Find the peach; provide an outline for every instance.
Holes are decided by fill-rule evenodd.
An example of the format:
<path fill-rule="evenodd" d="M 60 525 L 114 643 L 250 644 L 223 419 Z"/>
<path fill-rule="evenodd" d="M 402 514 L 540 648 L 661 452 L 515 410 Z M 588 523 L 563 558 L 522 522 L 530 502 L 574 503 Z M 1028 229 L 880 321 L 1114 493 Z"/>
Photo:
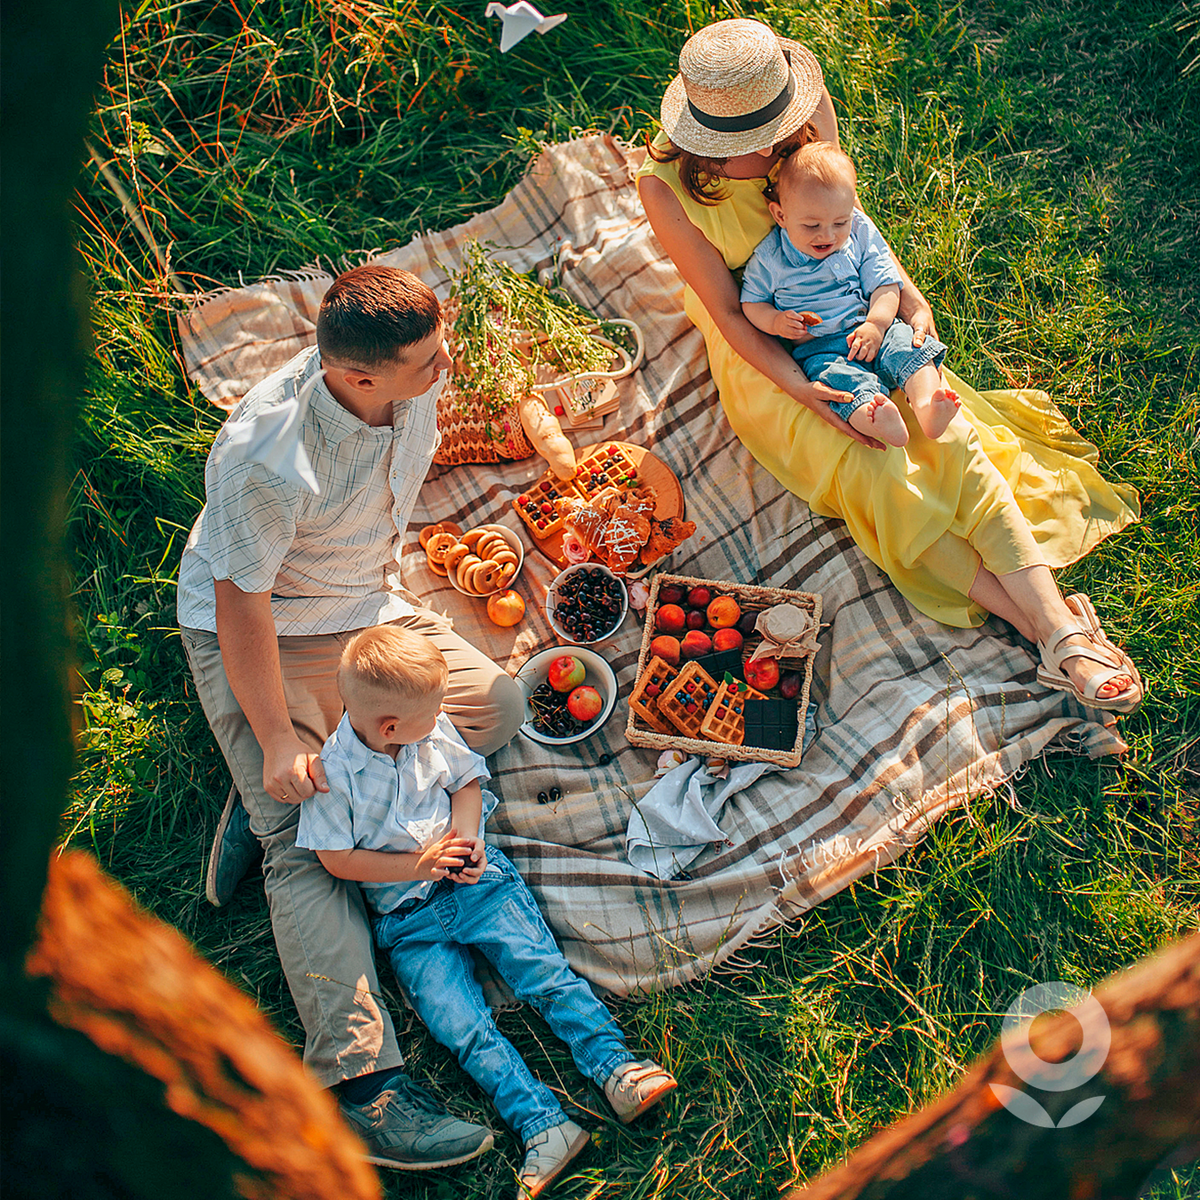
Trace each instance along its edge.
<path fill-rule="evenodd" d="M 735 626 L 741 617 L 741 607 L 732 596 L 718 596 L 710 602 L 706 611 L 707 619 L 710 625 L 717 629 Z"/>
<path fill-rule="evenodd" d="M 712 598 L 711 590 L 706 587 L 698 586 L 691 589 L 687 597 L 687 602 L 690 607 L 694 609 L 706 609 Z"/>
<path fill-rule="evenodd" d="M 655 628 L 659 633 L 674 634 L 684 631 L 686 624 L 686 617 L 683 609 L 677 605 L 669 604 L 658 607 L 655 619 Z"/>
<path fill-rule="evenodd" d="M 765 691 L 775 686 L 779 681 L 780 676 L 778 660 L 774 658 L 766 657 L 753 661 L 749 661 L 744 665 L 743 674 L 746 682 L 758 690 Z"/>
<path fill-rule="evenodd" d="M 657 656 L 670 665 L 677 666 L 681 658 L 681 646 L 678 639 L 669 635 L 660 635 L 652 640 L 650 647 L 650 653 Z"/>
<path fill-rule="evenodd" d="M 681 644 L 681 655 L 684 660 L 694 659 L 710 653 L 712 649 L 712 642 L 710 637 L 705 633 L 699 630 L 691 630 L 686 635 Z"/>
<path fill-rule="evenodd" d="M 719 628 L 712 637 L 713 649 L 718 652 L 739 649 L 743 646 L 743 635 L 735 628 Z"/>

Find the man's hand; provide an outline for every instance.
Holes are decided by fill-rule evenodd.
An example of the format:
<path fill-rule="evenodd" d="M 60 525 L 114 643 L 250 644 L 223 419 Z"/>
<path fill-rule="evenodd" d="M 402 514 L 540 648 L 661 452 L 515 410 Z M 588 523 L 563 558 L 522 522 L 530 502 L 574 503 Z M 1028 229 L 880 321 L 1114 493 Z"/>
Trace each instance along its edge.
<path fill-rule="evenodd" d="M 450 873 L 450 877 L 455 883 L 472 884 L 477 883 L 487 867 L 486 847 L 482 839 L 476 838 L 464 839 L 472 844 L 469 855 L 464 859 L 461 871 Z"/>
<path fill-rule="evenodd" d="M 797 342 L 811 341 L 814 336 L 809 327 L 821 324 L 821 318 L 812 312 L 798 311 L 776 310 L 772 332 L 777 336 Z"/>
<path fill-rule="evenodd" d="M 869 318 L 847 336 L 848 359 L 852 361 L 857 360 L 868 362 L 873 361 L 878 353 L 885 331 Z"/>
<path fill-rule="evenodd" d="M 473 850 L 475 839 L 460 837 L 453 826 L 443 837 L 421 851 L 417 859 L 416 876 L 418 880 L 438 881 L 449 875 L 456 875 L 463 870 L 470 859 Z"/>
<path fill-rule="evenodd" d="M 329 790 L 319 754 L 313 752 L 296 737 L 273 744 L 264 751 L 263 783 L 267 794 L 277 801 L 296 804 L 310 797 L 317 791 L 325 792 Z"/>

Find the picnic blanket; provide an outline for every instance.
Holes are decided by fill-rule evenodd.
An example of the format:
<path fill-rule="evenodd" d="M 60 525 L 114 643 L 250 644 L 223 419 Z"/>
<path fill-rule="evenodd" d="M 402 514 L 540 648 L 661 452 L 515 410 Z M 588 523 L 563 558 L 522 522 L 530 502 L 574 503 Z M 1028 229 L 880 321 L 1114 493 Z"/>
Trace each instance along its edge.
<path fill-rule="evenodd" d="M 689 865 L 687 876 L 665 882 L 632 867 L 623 845 L 631 810 L 654 783 L 655 752 L 628 746 L 623 731 L 642 630 L 634 615 L 598 647 L 617 673 L 622 700 L 602 731 L 575 747 L 547 747 L 519 735 L 489 761 L 501 801 L 489 834 L 523 872 L 572 964 L 592 982 L 621 995 L 694 980 L 782 922 L 792 921 L 859 878 L 892 862 L 949 810 L 1002 788 L 1031 759 L 1051 749 L 1105 755 L 1126 749 L 1112 724 L 1098 725 L 1076 701 L 1037 685 L 1032 648 L 998 620 L 971 631 L 944 627 L 917 613 L 854 545 L 841 522 L 816 516 L 765 472 L 734 437 L 717 401 L 701 336 L 683 314 L 682 282 L 648 227 L 631 180 L 639 153 L 606 136 L 590 136 L 547 148 L 502 203 L 465 223 L 366 259 L 414 271 L 445 297 L 465 240 L 478 237 L 520 271 L 557 265 L 569 294 L 597 314 L 635 319 L 646 333 L 647 357 L 640 371 L 620 384 L 620 410 L 608 418 L 602 434 L 575 433 L 576 446 L 611 437 L 645 445 L 677 471 L 697 533 L 670 560 L 672 572 L 821 593 L 824 621 L 813 686 L 818 733 L 798 768 L 769 774 L 728 799 L 716 821 L 725 836 Z M 488 622 L 482 603 L 463 596 L 429 571 L 415 531 L 441 518 L 468 525 L 497 520 L 523 530 L 509 502 L 545 468 L 538 457 L 514 463 L 434 468 L 423 487 L 401 559 L 405 586 L 454 619 L 457 630 L 515 673 L 530 654 L 556 642 L 540 608 L 556 569 L 531 544 L 517 586 L 529 605 L 525 620 L 505 630 Z M 227 405 L 314 339 L 315 314 L 332 274 L 315 268 L 201 296 L 179 323 L 190 372 L 208 398 Z M 553 805 L 535 799 L 556 784 L 564 795 Z"/>

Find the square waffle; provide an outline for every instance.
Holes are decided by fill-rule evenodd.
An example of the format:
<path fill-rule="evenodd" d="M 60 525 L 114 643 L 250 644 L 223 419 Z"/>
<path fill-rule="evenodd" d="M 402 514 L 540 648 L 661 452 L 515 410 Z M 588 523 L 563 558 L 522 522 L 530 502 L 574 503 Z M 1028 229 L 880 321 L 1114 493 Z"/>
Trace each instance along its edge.
<path fill-rule="evenodd" d="M 735 679 L 728 678 L 718 685 L 718 691 L 700 726 L 701 736 L 709 740 L 741 746 L 744 740 L 745 726 L 743 714 L 748 699 L 763 700 L 768 699 L 764 694 Z"/>
<path fill-rule="evenodd" d="M 669 734 L 675 733 L 675 728 L 659 711 L 658 698 L 662 691 L 678 674 L 677 669 L 671 666 L 658 656 L 653 656 L 638 678 L 629 700 L 630 707 L 648 724 L 658 732 Z"/>
<path fill-rule="evenodd" d="M 607 443 L 594 451 L 579 463 L 572 481 L 584 497 L 590 498 L 607 487 L 615 487 L 622 492 L 639 485 L 640 477 L 635 463 L 627 451 L 617 443 Z"/>
<path fill-rule="evenodd" d="M 676 678 L 665 687 L 658 697 L 659 709 L 677 729 L 688 737 L 701 738 L 700 727 L 708 709 L 716 697 L 719 685 L 704 669 L 694 662 L 688 662 L 681 667 Z"/>
<path fill-rule="evenodd" d="M 561 481 L 548 470 L 539 480 L 513 499 L 512 504 L 517 513 L 526 523 L 535 537 L 539 539 L 547 538 L 564 526 L 564 518 L 558 511 L 558 501 L 562 499 L 580 499 L 581 493 L 572 481 Z"/>

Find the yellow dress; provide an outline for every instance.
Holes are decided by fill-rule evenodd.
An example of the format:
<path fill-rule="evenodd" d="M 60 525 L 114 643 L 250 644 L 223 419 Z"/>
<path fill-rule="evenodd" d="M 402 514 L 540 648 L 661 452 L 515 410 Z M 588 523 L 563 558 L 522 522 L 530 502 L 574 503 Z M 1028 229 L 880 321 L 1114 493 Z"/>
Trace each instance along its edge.
<path fill-rule="evenodd" d="M 1138 501 L 1133 489 L 1107 483 L 1097 470 L 1098 450 L 1075 431 L 1044 392 L 1030 389 L 978 393 L 946 370 L 947 382 L 959 393 L 966 422 L 956 420 L 936 443 L 924 437 L 901 393 L 894 393 L 911 431 L 907 447 L 875 450 L 853 441 L 786 394 L 731 348 L 692 289 L 685 289 L 685 311 L 704 336 L 722 406 L 737 437 L 772 475 L 819 514 L 844 519 L 856 543 L 918 610 L 943 623 L 963 627 L 979 625 L 987 616 L 966 594 L 981 563 L 998 575 L 1041 563 L 1057 568 L 1079 559 L 1107 535 L 1138 519 Z M 682 188 L 676 163 L 657 163 L 648 156 L 637 178 L 653 175 L 671 186 L 688 218 L 721 253 L 731 271 L 740 268 L 774 225 L 763 195 L 766 179 L 721 181 L 727 198 L 711 208 L 695 203 Z"/>

